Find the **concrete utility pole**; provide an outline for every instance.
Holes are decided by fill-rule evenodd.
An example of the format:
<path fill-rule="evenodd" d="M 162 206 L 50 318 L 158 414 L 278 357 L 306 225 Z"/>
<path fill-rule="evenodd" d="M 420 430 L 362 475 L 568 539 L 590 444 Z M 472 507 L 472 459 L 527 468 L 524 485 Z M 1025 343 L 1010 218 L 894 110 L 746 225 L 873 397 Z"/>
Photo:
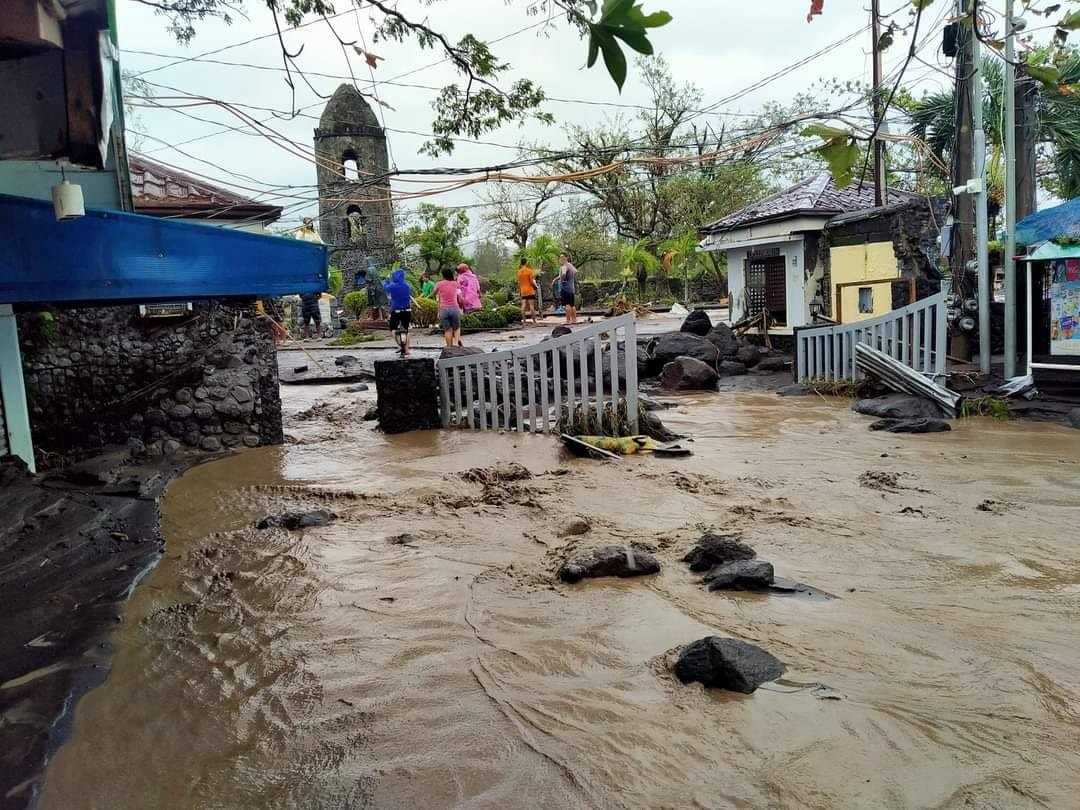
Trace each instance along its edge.
<path fill-rule="evenodd" d="M 1003 257 L 1005 304 L 1004 345 L 1004 375 L 1006 379 L 1015 376 L 1017 339 L 1016 330 L 1016 306 L 1015 259 L 1016 243 L 1015 236 L 1016 214 L 1016 173 L 1015 90 L 1015 34 L 1013 22 L 1014 0 L 1005 0 L 1005 50 L 1004 123 L 1005 193 L 1006 199 L 1005 222 L 1006 238 Z"/>
<path fill-rule="evenodd" d="M 882 54 L 880 46 L 881 30 L 879 0 L 872 0 L 871 5 L 872 24 L 871 28 L 873 40 L 872 44 L 873 62 L 873 113 L 876 127 L 879 132 L 884 125 L 884 102 L 882 83 Z M 884 140 L 876 136 L 873 144 L 874 160 L 875 204 L 881 207 L 887 199 L 886 155 L 885 157 L 886 144 Z"/>
<path fill-rule="evenodd" d="M 974 4 L 967 2 L 968 13 L 972 13 L 972 35 L 970 39 L 972 70 L 971 86 L 972 142 L 973 147 L 969 190 L 973 191 L 976 227 L 975 244 L 978 284 L 979 365 L 982 373 L 989 374 L 991 362 L 990 309 L 990 287 L 988 245 L 987 201 L 985 171 L 986 144 L 983 123 L 983 84 L 981 72 L 981 51 L 980 42 L 975 30 L 978 23 L 971 10 Z"/>
<path fill-rule="evenodd" d="M 951 172 L 951 184 L 954 189 L 965 187 L 968 180 L 972 156 L 971 95 L 968 90 L 971 70 L 969 39 L 973 37 L 969 28 L 959 24 L 957 32 L 956 79 L 954 96 L 955 100 L 955 139 Z M 953 289 L 962 288 L 969 260 L 974 256 L 973 227 L 975 220 L 972 196 L 965 189 L 954 192 L 953 214 L 954 222 L 949 259 L 955 281 Z M 964 0 L 956 0 L 956 18 L 962 18 L 964 11 Z"/>

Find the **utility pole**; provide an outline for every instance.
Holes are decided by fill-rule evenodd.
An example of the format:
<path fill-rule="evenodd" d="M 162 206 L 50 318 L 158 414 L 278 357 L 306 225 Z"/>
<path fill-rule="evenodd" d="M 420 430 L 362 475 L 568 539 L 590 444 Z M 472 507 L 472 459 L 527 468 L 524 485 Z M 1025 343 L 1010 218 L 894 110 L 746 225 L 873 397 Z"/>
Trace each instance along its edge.
<path fill-rule="evenodd" d="M 1005 305 L 1004 344 L 1004 378 L 1009 379 L 1016 375 L 1016 348 L 1017 344 L 1015 262 L 1016 242 L 1015 238 L 1017 185 L 1016 181 L 1015 82 L 1015 34 L 1013 22 L 1014 0 L 1005 0 L 1005 52 L 1004 123 L 1005 193 L 1006 199 L 1005 222 L 1006 238 L 1003 257 Z"/>
<path fill-rule="evenodd" d="M 972 30 L 961 24 L 957 26 L 956 80 L 954 96 L 955 100 L 955 139 L 951 172 L 951 184 L 954 190 L 954 197 L 952 214 L 954 222 L 949 260 L 954 280 L 954 290 L 964 291 L 968 264 L 974 255 L 973 230 L 975 219 L 972 195 L 966 191 L 973 151 L 970 94 L 968 90 L 971 71 L 971 49 L 968 42 L 972 35 Z M 963 19 L 965 0 L 955 0 L 955 15 L 957 19 Z"/>
<path fill-rule="evenodd" d="M 976 228 L 975 243 L 978 289 L 979 358 L 980 372 L 989 374 L 991 363 L 990 306 L 990 279 L 989 275 L 987 203 L 985 169 L 986 145 L 983 123 L 983 85 L 981 71 L 981 45 L 976 29 L 978 22 L 973 12 L 973 3 L 967 2 L 967 11 L 972 17 L 972 35 L 970 39 L 972 70 L 971 86 L 972 140 L 973 149 L 971 164 L 970 188 L 974 202 Z"/>
<path fill-rule="evenodd" d="M 879 0 L 871 0 L 873 70 L 872 68 L 873 94 L 873 111 L 876 132 L 880 133 L 884 123 L 884 101 L 882 83 L 882 53 L 880 45 L 881 32 Z M 873 146 L 874 154 L 875 205 L 880 206 L 884 205 L 887 199 L 886 178 L 885 141 L 875 135 Z"/>

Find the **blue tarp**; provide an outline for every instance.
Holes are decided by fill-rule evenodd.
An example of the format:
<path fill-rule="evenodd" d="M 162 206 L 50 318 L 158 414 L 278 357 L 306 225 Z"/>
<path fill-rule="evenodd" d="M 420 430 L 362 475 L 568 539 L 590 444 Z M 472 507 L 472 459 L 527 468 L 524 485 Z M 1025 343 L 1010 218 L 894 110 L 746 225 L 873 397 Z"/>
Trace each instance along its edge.
<path fill-rule="evenodd" d="M 1029 215 L 1018 222 L 1016 226 L 1016 245 L 1027 247 L 1056 238 L 1068 237 L 1073 238 L 1080 238 L 1080 196 L 1056 206 Z"/>
<path fill-rule="evenodd" d="M 51 203 L 0 194 L 0 303 L 137 301 L 142 302 L 232 297 L 268 297 L 327 290 L 327 247 L 309 242 L 107 210 L 88 210 L 84 217 L 58 222 Z"/>

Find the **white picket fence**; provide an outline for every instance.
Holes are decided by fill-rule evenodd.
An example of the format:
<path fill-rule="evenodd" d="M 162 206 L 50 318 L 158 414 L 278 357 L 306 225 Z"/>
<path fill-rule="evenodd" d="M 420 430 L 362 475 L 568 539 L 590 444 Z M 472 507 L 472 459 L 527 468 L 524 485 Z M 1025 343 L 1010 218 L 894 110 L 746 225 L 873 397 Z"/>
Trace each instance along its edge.
<path fill-rule="evenodd" d="M 859 343 L 866 343 L 936 381 L 944 379 L 947 345 L 946 292 L 941 292 L 881 316 L 848 324 L 797 329 L 795 336 L 796 350 L 796 382 L 814 379 L 837 380 L 859 380 L 863 373 L 855 366 L 855 346 Z"/>
<path fill-rule="evenodd" d="M 593 410 L 597 424 L 605 424 L 624 402 L 631 434 L 638 431 L 637 362 L 635 315 L 630 312 L 533 345 L 507 350 L 441 359 L 437 363 L 443 425 L 484 429 L 524 430 L 547 433 L 567 425 L 579 407 L 584 415 Z M 626 350 L 618 352 L 619 342 Z"/>

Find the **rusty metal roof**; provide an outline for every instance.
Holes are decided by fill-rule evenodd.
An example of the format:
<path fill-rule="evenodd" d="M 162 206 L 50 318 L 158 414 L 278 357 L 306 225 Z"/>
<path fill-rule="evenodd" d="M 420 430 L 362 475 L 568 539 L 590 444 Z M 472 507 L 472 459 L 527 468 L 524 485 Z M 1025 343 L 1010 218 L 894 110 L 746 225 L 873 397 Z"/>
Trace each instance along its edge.
<path fill-rule="evenodd" d="M 855 182 L 843 189 L 837 188 L 830 174 L 822 173 L 807 178 L 784 190 L 759 201 L 703 227 L 702 232 L 708 234 L 730 231 L 760 223 L 776 221 L 801 216 L 817 216 L 830 217 L 839 214 L 873 208 L 875 204 L 875 186 L 871 183 Z M 905 202 L 919 196 L 912 193 L 889 189 L 888 194 L 888 204 Z"/>
<path fill-rule="evenodd" d="M 151 160 L 141 155 L 132 154 L 129 159 L 132 193 L 136 212 L 152 216 L 184 218 L 214 219 L 232 222 L 241 220 L 266 223 L 276 221 L 282 213 L 282 207 L 259 203 L 179 170 Z"/>

